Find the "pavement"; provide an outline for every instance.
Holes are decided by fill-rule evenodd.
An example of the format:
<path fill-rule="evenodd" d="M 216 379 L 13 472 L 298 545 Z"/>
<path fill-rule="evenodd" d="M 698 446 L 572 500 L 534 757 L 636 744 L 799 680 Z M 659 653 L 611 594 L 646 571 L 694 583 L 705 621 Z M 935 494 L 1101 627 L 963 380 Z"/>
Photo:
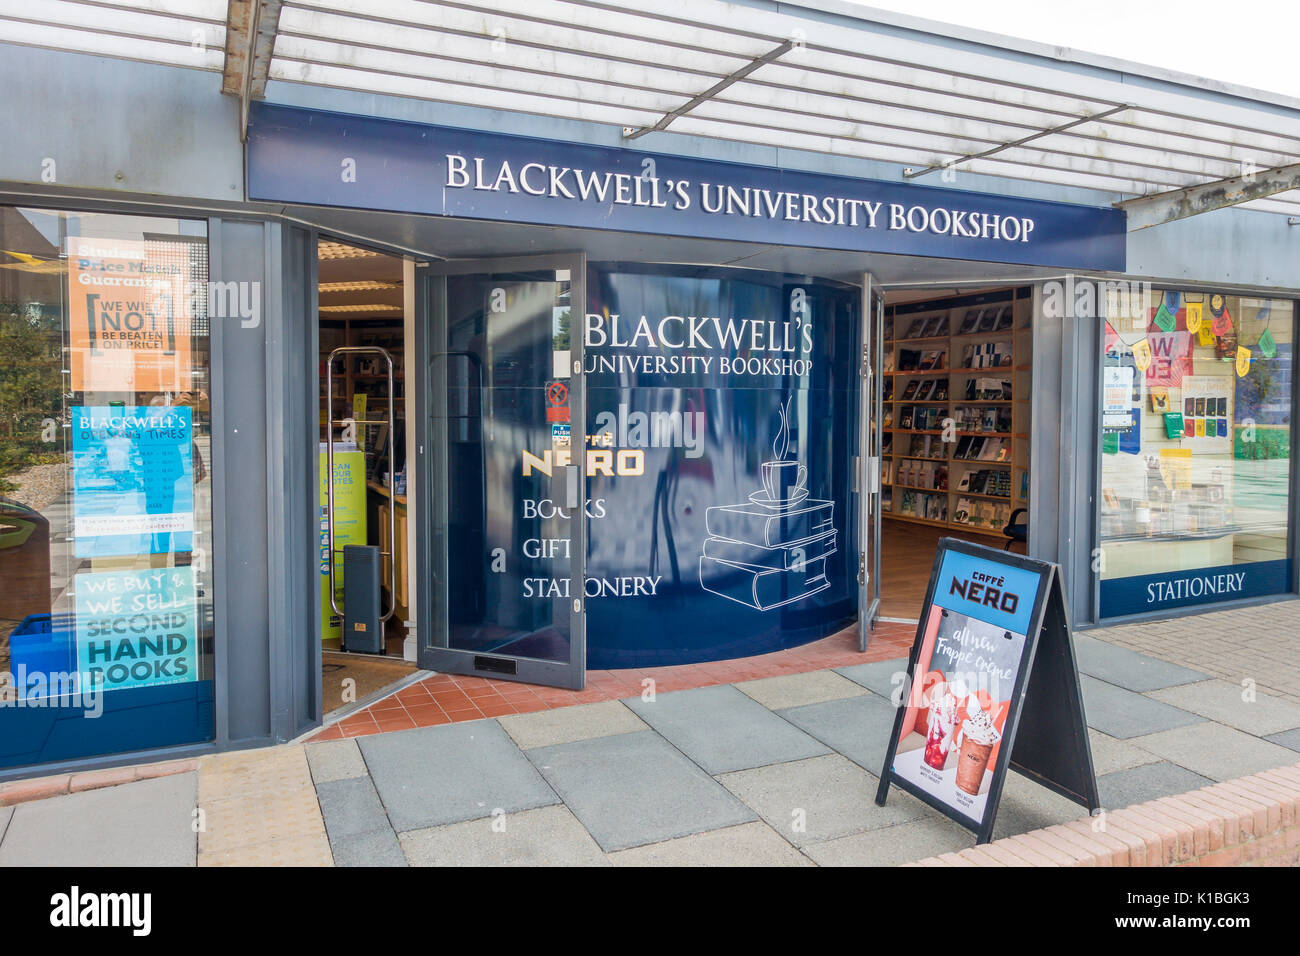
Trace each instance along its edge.
<path fill-rule="evenodd" d="M 507 716 L 351 738 L 202 757 L 195 769 L 0 808 L 0 865 L 663 865 L 894 865 L 974 846 L 974 835 L 895 788 L 882 808 L 873 801 L 894 714 L 891 698 L 906 661 L 896 659 Z M 1286 602 L 1242 611 L 1205 614 L 1170 625 L 1130 625 L 1074 635 L 1094 760 L 1103 806 L 1115 809 L 1300 761 L 1300 686 L 1278 687 L 1272 668 L 1278 634 L 1296 648 L 1300 603 Z M 994 833 L 999 838 L 1086 817 L 1085 809 L 1012 772 L 1006 783 Z M 1181 647 L 1227 634 L 1233 645 L 1231 666 L 1193 668 L 1177 663 Z M 1260 636 L 1253 660 L 1245 630 Z"/>

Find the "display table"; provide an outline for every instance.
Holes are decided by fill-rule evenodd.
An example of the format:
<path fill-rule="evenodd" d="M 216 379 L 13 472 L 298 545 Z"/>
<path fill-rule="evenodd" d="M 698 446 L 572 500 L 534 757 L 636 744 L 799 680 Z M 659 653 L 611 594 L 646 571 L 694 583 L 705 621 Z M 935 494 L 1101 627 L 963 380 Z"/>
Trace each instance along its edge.
<path fill-rule="evenodd" d="M 1233 564 L 1234 538 L 1233 532 L 1214 535 L 1189 535 L 1177 537 L 1137 537 L 1107 540 L 1103 544 L 1106 578 L 1119 578 L 1175 571 L 1217 567 Z"/>

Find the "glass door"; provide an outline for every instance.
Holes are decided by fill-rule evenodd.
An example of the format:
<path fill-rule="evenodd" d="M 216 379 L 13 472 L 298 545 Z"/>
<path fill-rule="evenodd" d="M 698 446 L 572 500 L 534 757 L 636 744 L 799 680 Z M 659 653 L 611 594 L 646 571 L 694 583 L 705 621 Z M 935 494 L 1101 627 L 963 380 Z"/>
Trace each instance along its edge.
<path fill-rule="evenodd" d="M 859 650 L 865 651 L 880 607 L 881 593 L 881 482 L 883 427 L 883 377 L 881 360 L 883 347 L 884 299 L 872 276 L 866 273 L 863 279 L 862 336 L 859 421 L 860 427 L 857 486 L 859 490 Z"/>
<path fill-rule="evenodd" d="M 585 256 L 575 254 L 440 263 L 417 268 L 417 316 L 418 420 L 416 493 L 420 502 L 418 661 L 424 669 L 580 689 L 585 681 L 585 412 L 582 329 L 585 301 Z"/>

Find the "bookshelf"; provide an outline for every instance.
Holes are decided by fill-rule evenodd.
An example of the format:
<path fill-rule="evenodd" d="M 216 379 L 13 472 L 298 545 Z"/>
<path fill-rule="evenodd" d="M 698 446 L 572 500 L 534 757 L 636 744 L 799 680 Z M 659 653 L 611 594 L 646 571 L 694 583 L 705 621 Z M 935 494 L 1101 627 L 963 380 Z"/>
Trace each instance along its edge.
<path fill-rule="evenodd" d="M 1006 288 L 891 305 L 885 315 L 883 362 L 884 377 L 882 483 L 883 514 L 888 518 L 1003 538 L 1002 532 L 1015 508 L 1028 508 L 1032 333 L 1030 289 Z"/>

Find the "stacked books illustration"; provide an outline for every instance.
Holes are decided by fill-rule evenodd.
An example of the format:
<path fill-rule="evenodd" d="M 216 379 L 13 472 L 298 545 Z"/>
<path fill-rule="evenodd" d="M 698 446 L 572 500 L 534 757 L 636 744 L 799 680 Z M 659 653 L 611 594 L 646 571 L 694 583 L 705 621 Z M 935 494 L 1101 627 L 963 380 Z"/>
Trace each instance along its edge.
<path fill-rule="evenodd" d="M 783 408 L 782 425 L 774 446 L 777 458 L 761 464 L 763 489 L 753 492 L 746 503 L 708 507 L 705 514 L 708 534 L 699 562 L 701 586 L 706 590 L 763 612 L 807 597 L 831 586 L 826 573 L 827 558 L 837 550 L 832 501 L 810 498 L 806 486 L 806 468 L 796 462 L 784 460 L 788 431 Z"/>

